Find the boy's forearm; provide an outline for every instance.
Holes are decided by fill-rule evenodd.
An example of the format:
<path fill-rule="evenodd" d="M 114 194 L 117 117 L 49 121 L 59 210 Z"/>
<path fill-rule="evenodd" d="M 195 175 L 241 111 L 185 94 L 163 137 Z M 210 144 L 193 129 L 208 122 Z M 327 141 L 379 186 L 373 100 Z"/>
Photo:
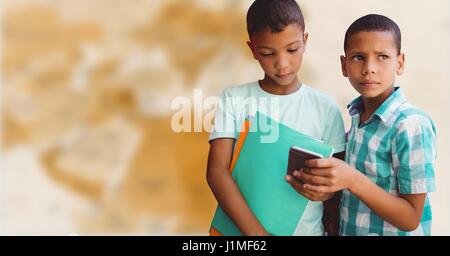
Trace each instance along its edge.
<path fill-rule="evenodd" d="M 404 231 L 411 231 L 417 228 L 420 222 L 422 211 L 417 209 L 407 200 L 401 197 L 390 194 L 382 189 L 361 173 L 357 171 L 355 176 L 355 180 L 351 188 L 349 188 L 350 192 L 356 196 L 383 219 L 400 229 Z"/>
<path fill-rule="evenodd" d="M 338 236 L 339 234 L 339 207 L 340 201 L 341 191 L 337 191 L 339 192 L 334 193 L 333 197 L 328 200 L 324 201 L 323 204 L 324 208 L 322 221 L 324 226 L 324 228 L 328 236 Z"/>
<path fill-rule="evenodd" d="M 208 172 L 207 180 L 222 210 L 229 216 L 244 235 L 265 235 L 267 234 L 264 228 L 259 222 L 247 204 L 239 189 L 231 175 L 230 175 L 228 170 L 224 169 L 225 170 L 216 170 L 213 172 Z"/>
<path fill-rule="evenodd" d="M 322 220 L 325 230 L 329 236 L 339 236 L 340 222 L 339 224 L 340 216 L 340 200 L 342 191 L 336 191 L 332 198 L 328 200 L 323 202 L 324 206 L 324 215 Z M 333 157 L 345 161 L 345 151 L 334 153 Z"/>

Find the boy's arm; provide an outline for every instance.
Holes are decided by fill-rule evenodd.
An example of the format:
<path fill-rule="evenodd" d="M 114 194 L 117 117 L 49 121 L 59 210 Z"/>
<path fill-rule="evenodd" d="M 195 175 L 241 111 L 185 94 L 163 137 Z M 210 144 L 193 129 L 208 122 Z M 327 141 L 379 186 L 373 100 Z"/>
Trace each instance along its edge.
<path fill-rule="evenodd" d="M 323 213 L 322 222 L 327 236 L 339 236 L 340 223 L 339 222 L 340 211 L 339 207 L 341 194 L 341 191 L 336 191 L 338 192 L 335 192 L 332 198 L 323 202 Z"/>
<path fill-rule="evenodd" d="M 340 228 L 339 224 L 340 208 L 339 209 L 340 201 L 341 191 L 337 191 L 332 198 L 323 202 L 323 206 L 324 208 L 322 221 L 326 232 L 328 236 L 339 236 L 339 228 Z M 334 154 L 333 157 L 342 160 L 346 159 L 345 158 L 345 151 Z"/>
<path fill-rule="evenodd" d="M 355 180 L 353 185 L 349 191 L 356 196 L 383 219 L 400 229 L 404 231 L 413 231 L 419 226 L 422 215 L 426 197 L 426 193 L 416 194 L 400 194 L 398 197 L 388 193 L 379 187 L 365 176 L 360 173 Z"/>
<path fill-rule="evenodd" d="M 343 119 L 338 106 L 333 100 L 328 113 L 327 124 L 324 131 L 323 138 L 324 142 L 331 145 L 335 148 L 337 153 L 332 156 L 334 157 L 343 160 L 345 159 L 345 148 L 346 136 Z M 339 236 L 339 219 L 340 211 L 339 207 L 340 203 L 341 191 L 337 191 L 332 198 L 323 202 L 324 209 L 323 212 L 323 217 L 322 221 L 326 232 L 328 236 Z"/>
<path fill-rule="evenodd" d="M 222 138 L 220 139 L 215 139 L 210 142 L 210 148 L 207 167 L 207 181 L 220 206 L 228 216 L 229 216 L 244 235 L 268 235 L 267 231 L 264 228 L 259 222 L 248 206 L 237 185 L 232 177 L 229 169 L 232 158 L 234 139 L 228 138 Z"/>
<path fill-rule="evenodd" d="M 347 189 L 358 198 L 383 219 L 400 229 L 404 231 L 411 231 L 416 229 L 420 223 L 426 197 L 426 193 L 412 194 L 402 194 L 398 196 L 393 195 L 385 191 L 379 187 L 363 174 L 346 163 L 340 160 L 332 158 L 327 159 L 311 160 L 307 162 L 308 168 L 301 173 L 301 179 L 312 184 L 304 184 L 305 190 L 311 190 L 317 193 L 322 193 L 338 191 L 343 189 Z"/>
<path fill-rule="evenodd" d="M 393 195 L 381 188 L 362 173 L 341 160 L 332 158 L 306 161 L 308 172 L 302 172 L 303 178 L 317 185 L 305 184 L 305 187 L 317 192 L 329 192 L 347 189 L 382 218 L 403 231 L 411 231 L 416 229 L 420 223 L 426 198 L 426 193 L 434 191 L 434 173 L 436 154 L 436 134 L 434 125 L 430 119 L 422 115 L 411 115 L 396 125 L 395 135 L 391 141 L 392 145 L 392 167 L 397 171 L 398 195 Z"/>

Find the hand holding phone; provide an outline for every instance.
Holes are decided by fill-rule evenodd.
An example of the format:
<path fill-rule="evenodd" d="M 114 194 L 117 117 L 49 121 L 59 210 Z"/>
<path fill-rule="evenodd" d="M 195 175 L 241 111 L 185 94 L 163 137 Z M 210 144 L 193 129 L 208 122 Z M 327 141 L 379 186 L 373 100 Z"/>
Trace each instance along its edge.
<path fill-rule="evenodd" d="M 322 158 L 323 158 L 323 156 L 317 153 L 306 150 L 296 146 L 292 146 L 289 151 L 289 156 L 288 163 L 287 174 L 293 176 L 293 171 L 298 170 L 299 170 L 305 167 L 305 161 L 313 159 Z"/>

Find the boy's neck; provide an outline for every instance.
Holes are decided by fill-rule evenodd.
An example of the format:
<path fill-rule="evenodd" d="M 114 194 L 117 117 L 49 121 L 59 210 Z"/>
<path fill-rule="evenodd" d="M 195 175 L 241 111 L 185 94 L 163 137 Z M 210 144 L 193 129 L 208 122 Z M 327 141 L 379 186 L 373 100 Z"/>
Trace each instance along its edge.
<path fill-rule="evenodd" d="M 278 95 L 287 95 L 296 92 L 301 86 L 301 82 L 296 75 L 295 79 L 288 85 L 284 85 L 286 86 L 279 85 L 269 77 L 265 75 L 264 79 L 259 81 L 260 88 L 267 92 L 271 94 Z"/>
<path fill-rule="evenodd" d="M 370 98 L 362 97 L 364 108 L 363 112 L 361 113 L 360 122 L 361 123 L 362 123 L 368 120 L 373 114 L 384 102 L 395 90 L 393 86 L 391 87 L 390 87 L 384 92 L 376 97 Z"/>

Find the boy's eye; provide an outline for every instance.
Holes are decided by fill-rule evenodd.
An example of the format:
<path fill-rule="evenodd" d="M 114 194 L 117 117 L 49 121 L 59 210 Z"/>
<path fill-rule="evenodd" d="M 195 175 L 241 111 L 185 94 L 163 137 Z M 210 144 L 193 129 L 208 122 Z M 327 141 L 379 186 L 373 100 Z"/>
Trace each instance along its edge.
<path fill-rule="evenodd" d="M 298 48 L 294 48 L 296 49 L 288 49 L 288 52 L 293 53 L 298 51 Z"/>
<path fill-rule="evenodd" d="M 387 55 L 380 55 L 377 57 L 381 60 L 385 60 L 389 59 L 389 56 Z"/>
<path fill-rule="evenodd" d="M 351 57 L 352 60 L 361 61 L 365 58 L 364 57 L 360 55 L 355 55 Z"/>
<path fill-rule="evenodd" d="M 261 56 L 265 57 L 273 55 L 273 53 L 269 52 L 261 52 L 261 54 L 260 52 Z"/>

